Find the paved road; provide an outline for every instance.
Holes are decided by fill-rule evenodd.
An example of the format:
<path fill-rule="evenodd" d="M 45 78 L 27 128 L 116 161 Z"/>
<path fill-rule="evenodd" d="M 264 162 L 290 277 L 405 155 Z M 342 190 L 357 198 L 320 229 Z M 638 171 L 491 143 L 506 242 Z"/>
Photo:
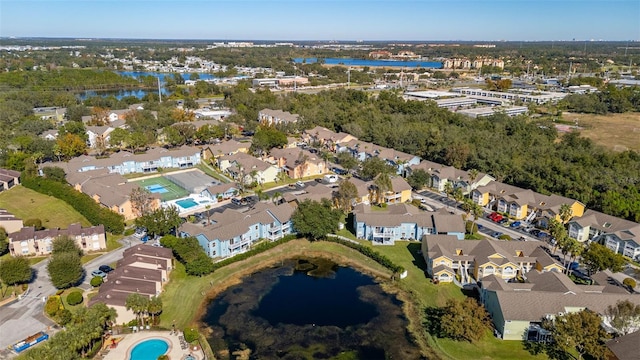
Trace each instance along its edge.
<path fill-rule="evenodd" d="M 54 293 L 56 290 L 50 282 L 46 267 L 49 260 L 45 260 L 34 266 L 36 273 L 36 278 L 30 285 L 30 289 L 28 295 L 22 299 L 0 308 L 0 359 L 7 359 L 13 357 L 5 348 L 39 331 L 46 331 L 49 327 L 53 327 L 55 324 L 43 315 L 44 303 L 42 298 Z"/>
<path fill-rule="evenodd" d="M 29 285 L 30 290 L 27 296 L 8 305 L 0 307 L 0 359 L 9 359 L 15 356 L 8 351 L 7 347 L 39 331 L 56 332 L 55 323 L 43 315 L 44 305 L 44 298 L 49 295 L 54 294 L 56 290 L 51 283 L 46 267 L 49 260 L 45 260 L 33 266 L 36 272 L 35 280 Z M 89 274 L 103 264 L 110 264 L 122 258 L 122 253 L 127 247 L 140 242 L 136 237 L 131 236 L 122 239 L 123 246 L 111 252 L 105 254 L 85 264 L 85 272 Z M 90 276 L 86 276 L 83 283 L 79 287 L 86 290 L 92 288 L 89 284 Z"/>

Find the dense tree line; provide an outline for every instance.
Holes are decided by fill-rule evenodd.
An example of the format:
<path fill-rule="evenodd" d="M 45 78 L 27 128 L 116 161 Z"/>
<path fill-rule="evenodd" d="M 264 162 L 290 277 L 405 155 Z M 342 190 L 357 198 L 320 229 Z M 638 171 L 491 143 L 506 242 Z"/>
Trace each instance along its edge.
<path fill-rule="evenodd" d="M 625 87 L 619 88 L 613 85 L 609 85 L 599 92 L 586 94 L 571 94 L 564 98 L 558 105 L 571 111 L 583 113 L 603 114 L 612 113 L 623 113 L 629 111 L 640 111 L 640 88 L 636 87 Z"/>
<path fill-rule="evenodd" d="M 81 214 L 93 225 L 98 225 L 103 224 L 106 231 L 116 234 L 121 234 L 124 230 L 124 221 L 122 215 L 116 213 L 107 208 L 103 207 L 93 199 L 87 195 L 76 190 L 70 186 L 51 179 L 39 177 L 23 176 L 21 185 L 46 195 L 52 196 L 64 201 L 70 205 Z"/>
<path fill-rule="evenodd" d="M 320 125 L 336 131 L 345 131 L 362 140 L 420 156 L 424 159 L 465 169 L 475 169 L 493 175 L 497 180 L 546 194 L 554 193 L 581 201 L 590 208 L 635 221 L 640 220 L 640 154 L 633 151 L 613 153 L 574 132 L 560 137 L 551 122 L 523 117 L 511 117 L 501 114 L 483 118 L 473 119 L 438 108 L 433 102 L 405 101 L 392 92 L 381 92 L 377 98 L 361 91 L 343 90 L 324 91 L 314 95 L 298 93 L 278 97 L 267 91 L 252 91 L 239 87 L 226 92 L 226 104 L 237 109 L 242 121 L 255 123 L 258 111 L 265 107 L 285 110 L 302 115 L 297 125 L 298 131 Z"/>
<path fill-rule="evenodd" d="M 130 88 L 136 88 L 141 87 L 140 82 L 134 78 L 122 76 L 112 71 L 99 71 L 76 69 L 61 69 L 53 71 L 6 72 L 0 73 L 0 82 L 5 89 L 27 89 L 31 91 L 42 91 L 63 90 L 67 91 L 90 90 L 104 90 Z"/>

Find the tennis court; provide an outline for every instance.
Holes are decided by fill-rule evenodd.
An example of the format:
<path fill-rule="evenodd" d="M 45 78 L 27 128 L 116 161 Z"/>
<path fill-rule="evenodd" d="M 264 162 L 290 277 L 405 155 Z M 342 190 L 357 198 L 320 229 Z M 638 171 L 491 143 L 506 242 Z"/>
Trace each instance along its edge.
<path fill-rule="evenodd" d="M 162 201 L 173 200 L 190 195 L 188 191 L 178 186 L 172 182 L 161 176 L 156 177 L 143 180 L 135 181 L 142 187 L 147 189 L 152 193 L 159 194 Z"/>

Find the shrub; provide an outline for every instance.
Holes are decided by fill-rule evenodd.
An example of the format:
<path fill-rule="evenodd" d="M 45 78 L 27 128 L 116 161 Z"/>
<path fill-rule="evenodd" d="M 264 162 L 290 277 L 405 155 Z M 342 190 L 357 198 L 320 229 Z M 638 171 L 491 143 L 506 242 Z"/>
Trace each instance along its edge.
<path fill-rule="evenodd" d="M 54 180 L 40 177 L 31 177 L 25 176 L 22 180 L 22 185 L 37 192 L 57 198 L 67 203 L 80 213 L 93 225 L 103 224 L 108 232 L 121 234 L 124 230 L 124 223 L 122 215 L 116 213 L 106 208 L 101 207 L 95 200 L 85 194 L 75 190 L 74 188 L 66 184 L 61 183 Z"/>
<path fill-rule="evenodd" d="M 96 276 L 91 279 L 90 284 L 93 287 L 99 287 L 103 282 L 103 278 L 99 276 Z"/>
<path fill-rule="evenodd" d="M 156 359 L 159 360 L 168 360 L 170 359 L 168 355 L 164 354 L 162 355 L 161 355 Z"/>
<path fill-rule="evenodd" d="M 502 234 L 504 235 L 500 235 L 498 239 L 502 240 L 506 240 L 509 241 L 513 239 L 508 235 L 506 234 Z"/>
<path fill-rule="evenodd" d="M 48 316 L 53 317 L 57 314 L 59 310 L 63 309 L 62 303 L 59 296 L 55 295 L 56 296 L 50 296 L 47 300 L 46 304 L 45 305 L 45 311 Z"/>
<path fill-rule="evenodd" d="M 74 291 L 70 293 L 69 293 L 66 300 L 69 305 L 77 305 L 83 302 L 83 296 L 81 292 L 79 291 Z"/>
<path fill-rule="evenodd" d="M 57 318 L 57 323 L 63 326 L 64 326 L 71 322 L 73 318 L 72 312 L 67 309 L 59 309 L 57 313 L 55 315 L 56 320 Z"/>
<path fill-rule="evenodd" d="M 623 285 L 624 285 L 630 288 L 630 289 L 634 289 L 636 287 L 637 283 L 633 278 L 625 278 L 623 281 Z"/>
<path fill-rule="evenodd" d="M 185 328 L 183 331 L 185 340 L 186 342 L 191 343 L 197 340 L 199 336 L 197 329 L 193 328 Z"/>
<path fill-rule="evenodd" d="M 56 291 L 56 295 L 58 295 L 58 296 L 63 294 L 65 290 L 63 289 L 59 290 Z"/>
<path fill-rule="evenodd" d="M 34 227 L 36 231 L 37 230 L 41 230 L 44 229 L 42 225 L 42 221 L 40 219 L 36 218 L 32 218 L 24 221 L 24 226 L 27 227 Z"/>

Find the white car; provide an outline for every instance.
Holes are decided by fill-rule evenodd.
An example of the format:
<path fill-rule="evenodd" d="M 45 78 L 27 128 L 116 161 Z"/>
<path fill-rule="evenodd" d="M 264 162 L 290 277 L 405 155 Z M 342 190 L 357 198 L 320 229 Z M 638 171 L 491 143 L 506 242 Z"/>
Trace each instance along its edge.
<path fill-rule="evenodd" d="M 297 181 L 295 184 L 296 186 L 301 187 L 301 188 L 305 186 L 305 184 L 301 181 Z"/>

